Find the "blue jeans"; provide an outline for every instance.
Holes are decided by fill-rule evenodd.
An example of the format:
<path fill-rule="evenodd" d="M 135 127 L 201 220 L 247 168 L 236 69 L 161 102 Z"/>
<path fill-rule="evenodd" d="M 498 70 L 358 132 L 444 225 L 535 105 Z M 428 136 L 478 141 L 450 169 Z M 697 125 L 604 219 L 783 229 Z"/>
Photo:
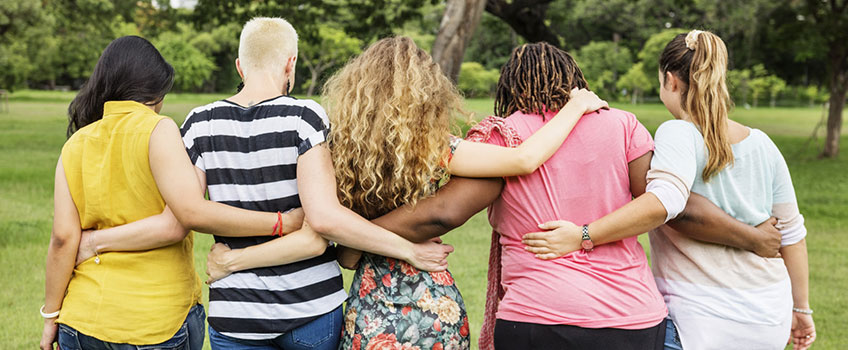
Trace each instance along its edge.
<path fill-rule="evenodd" d="M 79 332 L 73 328 L 63 324 L 59 324 L 58 340 L 59 348 L 63 350 L 201 350 L 204 342 L 205 311 L 202 305 L 199 304 L 191 308 L 183 324 L 172 338 L 160 344 L 148 345 L 137 345 L 106 342 Z"/>
<path fill-rule="evenodd" d="M 210 344 L 213 350 L 275 350 L 279 349 L 292 350 L 337 350 L 341 333 L 343 314 L 341 305 L 337 309 L 322 316 L 317 319 L 295 329 L 276 338 L 264 340 L 249 340 L 233 338 L 222 334 L 216 331 L 210 326 L 209 331 Z"/>
<path fill-rule="evenodd" d="M 666 322 L 666 333 L 665 337 L 664 346 L 665 350 L 682 350 L 682 345 L 675 325 L 671 319 L 667 317 Z"/>

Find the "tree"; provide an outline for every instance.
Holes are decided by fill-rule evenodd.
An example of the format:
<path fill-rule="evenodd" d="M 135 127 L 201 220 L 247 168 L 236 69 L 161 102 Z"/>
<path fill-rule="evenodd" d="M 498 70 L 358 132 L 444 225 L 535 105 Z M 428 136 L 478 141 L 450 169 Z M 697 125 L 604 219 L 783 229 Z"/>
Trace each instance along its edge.
<path fill-rule="evenodd" d="M 664 30 L 650 36 L 643 46 L 637 57 L 643 68 L 646 76 L 650 77 L 657 76 L 659 69 L 659 58 L 666 45 L 677 35 L 686 31 L 680 29 L 675 28 Z M 646 91 L 659 88 L 659 79 L 650 79 L 650 87 L 641 91 Z"/>
<path fill-rule="evenodd" d="M 433 59 L 438 63 L 442 70 L 452 81 L 456 82 L 459 75 L 466 47 L 480 21 L 483 10 L 486 4 L 486 0 L 448 0 L 446 6 L 444 14 L 438 33 L 433 44 L 432 53 Z"/>
<path fill-rule="evenodd" d="M 558 47 L 562 47 L 562 43 L 559 36 L 551 29 L 546 20 L 549 6 L 554 0 L 514 0 L 510 2 L 506 0 L 487 0 L 485 7 L 486 11 L 501 19 L 512 27 L 515 32 L 522 36 L 529 42 L 539 42 L 543 41 Z"/>
<path fill-rule="evenodd" d="M 496 86 L 499 79 L 499 71 L 495 69 L 487 69 L 479 63 L 475 62 L 464 62 L 459 74 L 458 89 L 464 93 L 466 97 L 471 97 L 484 96 L 491 93 Z"/>
<path fill-rule="evenodd" d="M 616 84 L 617 89 L 626 89 L 630 95 L 632 104 L 636 104 L 642 93 L 652 88 L 651 81 L 645 73 L 645 70 L 642 62 L 635 64 L 620 78 Z"/>
<path fill-rule="evenodd" d="M 735 69 L 730 71 L 729 69 L 727 77 L 728 86 L 731 97 L 739 103 L 746 105 L 748 104 L 748 96 L 751 91 L 750 83 L 751 75 L 751 70 L 747 69 Z"/>
<path fill-rule="evenodd" d="M 299 51 L 299 56 L 311 73 L 311 78 L 306 92 L 307 96 L 312 96 L 316 87 L 319 83 L 323 72 L 336 65 L 343 63 L 352 56 L 360 52 L 360 48 L 363 43 L 358 39 L 349 37 L 345 32 L 339 29 L 328 26 L 324 26 L 319 29 L 317 40 L 308 42 L 302 42 Z"/>
<path fill-rule="evenodd" d="M 577 50 L 576 59 L 588 82 L 593 91 L 606 98 L 612 98 L 616 96 L 615 83 L 621 75 L 625 73 L 632 65 L 632 56 L 630 50 L 625 47 L 621 47 L 610 41 L 603 41 L 599 42 L 591 42 Z"/>
<path fill-rule="evenodd" d="M 819 41 L 827 50 L 826 56 L 829 78 L 830 96 L 827 126 L 827 135 L 822 156 L 831 158 L 835 158 L 838 154 L 842 123 L 842 115 L 848 90 L 848 0 L 840 0 L 819 1 L 809 0 L 805 2 L 804 12 L 812 18 L 810 30 L 815 32 L 815 41 Z"/>
<path fill-rule="evenodd" d="M 216 68 L 215 64 L 210 60 L 209 56 L 196 47 L 192 45 L 192 39 L 196 38 L 200 35 L 187 24 L 181 24 L 179 32 L 163 32 L 154 42 L 155 46 L 157 47 L 164 58 L 173 66 L 176 73 L 175 78 L 174 87 L 178 90 L 184 91 L 199 88 L 211 75 Z"/>
<path fill-rule="evenodd" d="M 33 62 L 32 57 L 50 57 L 50 53 L 55 51 L 55 40 L 42 41 L 43 36 L 49 38 L 54 24 L 54 18 L 40 2 L 22 0 L 0 1 L 0 88 L 12 89 L 25 85 L 31 73 L 40 69 L 37 62 Z M 52 66 L 45 68 L 53 71 Z"/>
<path fill-rule="evenodd" d="M 770 97 L 770 106 L 775 108 L 776 104 L 776 99 L 779 94 L 786 89 L 787 86 L 785 81 L 775 75 L 771 75 L 768 77 L 769 81 L 769 90 L 768 90 Z"/>

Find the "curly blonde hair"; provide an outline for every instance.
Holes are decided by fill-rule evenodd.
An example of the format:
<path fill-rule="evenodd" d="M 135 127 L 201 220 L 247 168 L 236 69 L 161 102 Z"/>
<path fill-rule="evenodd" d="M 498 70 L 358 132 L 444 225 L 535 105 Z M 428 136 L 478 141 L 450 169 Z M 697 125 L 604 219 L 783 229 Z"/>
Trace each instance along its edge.
<path fill-rule="evenodd" d="M 413 205 L 420 199 L 433 194 L 435 183 L 447 175 L 445 167 L 449 151 L 450 128 L 456 115 L 461 112 L 462 100 L 457 90 L 428 53 L 418 48 L 409 37 L 391 37 L 377 41 L 330 78 L 324 86 L 322 100 L 327 110 L 331 123 L 329 139 L 341 203 L 367 218 L 374 218 L 405 204 Z"/>

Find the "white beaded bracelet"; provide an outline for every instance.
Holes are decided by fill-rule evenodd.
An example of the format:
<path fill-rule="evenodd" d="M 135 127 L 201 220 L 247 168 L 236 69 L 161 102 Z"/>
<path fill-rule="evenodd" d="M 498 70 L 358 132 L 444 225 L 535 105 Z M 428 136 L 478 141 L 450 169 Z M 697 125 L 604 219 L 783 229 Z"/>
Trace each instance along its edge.
<path fill-rule="evenodd" d="M 809 315 L 811 315 L 813 314 L 813 310 L 811 309 L 807 309 L 795 308 L 793 307 L 792 311 L 798 313 Z"/>
<path fill-rule="evenodd" d="M 45 305 L 41 305 L 43 306 L 40 309 L 40 313 L 42 317 L 46 319 L 58 317 L 60 312 L 58 309 L 57 311 L 50 313 L 45 313 L 44 310 Z"/>

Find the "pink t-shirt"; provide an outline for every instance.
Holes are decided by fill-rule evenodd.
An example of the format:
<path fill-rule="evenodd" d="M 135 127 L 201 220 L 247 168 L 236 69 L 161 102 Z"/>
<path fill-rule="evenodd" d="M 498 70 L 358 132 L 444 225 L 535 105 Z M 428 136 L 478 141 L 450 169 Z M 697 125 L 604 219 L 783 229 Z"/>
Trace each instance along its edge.
<path fill-rule="evenodd" d="M 667 309 L 654 281 L 643 249 L 635 237 L 597 247 L 591 252 L 578 251 L 550 261 L 539 260 L 525 250 L 521 241 L 524 234 L 538 231 L 537 224 L 552 220 L 567 220 L 580 225 L 596 220 L 631 201 L 628 163 L 654 149 L 651 135 L 632 113 L 612 109 L 584 115 L 560 149 L 534 173 L 525 176 L 505 178 L 505 186 L 500 197 L 489 207 L 489 219 L 493 229 L 499 233 L 502 250 L 502 283 L 505 293 L 497 312 L 497 319 L 542 324 L 563 324 L 591 328 L 645 329 L 656 325 L 667 315 Z M 514 129 L 523 141 L 554 116 L 550 112 L 545 120 L 539 115 L 529 115 L 518 112 L 505 119 L 505 126 Z M 501 134 L 493 132 L 487 142 L 503 146 L 505 142 Z"/>

